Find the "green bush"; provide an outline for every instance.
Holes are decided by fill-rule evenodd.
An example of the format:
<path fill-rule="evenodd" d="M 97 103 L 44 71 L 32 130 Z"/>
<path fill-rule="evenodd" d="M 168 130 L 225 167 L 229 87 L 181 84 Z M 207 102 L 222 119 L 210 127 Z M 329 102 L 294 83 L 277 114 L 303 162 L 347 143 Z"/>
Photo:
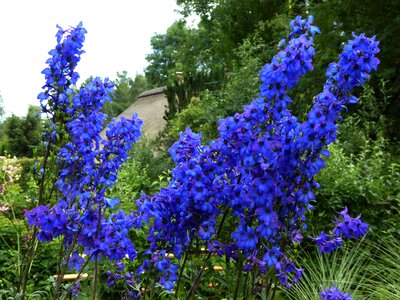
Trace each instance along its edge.
<path fill-rule="evenodd" d="M 134 146 L 127 161 L 123 164 L 121 169 L 118 174 L 118 179 L 116 184 L 111 191 L 109 197 L 115 197 L 121 200 L 121 208 L 125 209 L 128 211 L 134 208 L 133 200 L 138 199 L 143 192 L 150 195 L 158 191 L 160 187 L 165 186 L 169 177 L 168 173 L 171 168 L 171 161 L 167 156 L 168 154 L 164 152 L 157 152 L 155 141 L 143 139 Z"/>
<path fill-rule="evenodd" d="M 337 211 L 342 210 L 344 206 L 348 206 L 350 214 L 357 214 L 362 213 L 363 220 L 370 224 L 370 228 L 376 231 L 385 232 L 385 230 L 395 231 L 400 234 L 400 184 L 400 165 L 391 154 L 385 151 L 385 144 L 383 140 L 372 143 L 367 143 L 358 155 L 346 155 L 343 149 L 337 144 L 331 145 L 329 149 L 332 155 L 326 160 L 327 166 L 319 175 L 317 180 L 321 186 L 317 193 L 317 202 L 316 209 L 313 216 L 315 221 L 319 224 L 325 224 L 327 220 L 332 219 Z"/>
<path fill-rule="evenodd" d="M 355 112 L 349 112 L 343 123 L 339 125 L 339 138 L 336 144 L 330 145 L 329 149 L 331 156 L 326 159 L 327 167 L 317 176 L 317 181 L 322 187 L 316 191 L 317 197 L 316 209 L 313 214 L 314 226 L 323 227 L 327 220 L 332 219 L 337 211 L 342 210 L 344 206 L 348 206 L 350 214 L 355 215 L 361 213 L 363 220 L 370 224 L 370 228 L 374 231 L 383 233 L 392 232 L 400 233 L 400 168 L 398 144 L 395 140 L 389 140 L 391 133 L 387 131 L 389 120 L 385 117 L 384 110 L 388 102 L 388 88 L 385 81 L 381 81 L 380 87 L 377 92 L 367 85 L 360 97 L 359 106 Z"/>

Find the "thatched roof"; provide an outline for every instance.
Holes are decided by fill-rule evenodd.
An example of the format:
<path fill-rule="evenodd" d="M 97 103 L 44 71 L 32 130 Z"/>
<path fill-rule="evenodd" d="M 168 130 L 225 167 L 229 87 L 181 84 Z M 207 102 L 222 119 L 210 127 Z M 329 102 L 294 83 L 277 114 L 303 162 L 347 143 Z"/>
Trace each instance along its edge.
<path fill-rule="evenodd" d="M 123 112 L 118 116 L 116 117 L 116 121 L 123 116 L 128 119 L 132 118 L 133 113 L 138 113 L 139 118 L 143 120 L 142 134 L 150 138 L 155 138 L 162 129 L 166 126 L 166 122 L 164 118 L 165 111 L 168 104 L 166 96 L 164 92 L 165 87 L 161 87 L 150 90 L 148 90 L 140 94 L 135 102 Z M 104 139 L 105 136 L 104 129 L 101 134 Z"/>

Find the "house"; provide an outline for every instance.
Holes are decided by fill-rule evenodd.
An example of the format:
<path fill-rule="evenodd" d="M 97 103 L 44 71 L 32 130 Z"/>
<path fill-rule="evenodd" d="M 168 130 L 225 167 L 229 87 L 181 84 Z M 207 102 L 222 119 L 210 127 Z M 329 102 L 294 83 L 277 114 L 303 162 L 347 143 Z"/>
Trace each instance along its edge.
<path fill-rule="evenodd" d="M 165 87 L 161 87 L 142 92 L 134 103 L 114 119 L 118 120 L 122 117 L 129 119 L 132 117 L 133 113 L 137 113 L 139 118 L 143 120 L 142 135 L 151 138 L 156 138 L 159 133 L 163 130 L 167 123 L 164 117 L 166 108 L 168 104 L 166 96 L 164 92 Z M 101 133 L 102 138 L 105 138 L 105 129 Z"/>

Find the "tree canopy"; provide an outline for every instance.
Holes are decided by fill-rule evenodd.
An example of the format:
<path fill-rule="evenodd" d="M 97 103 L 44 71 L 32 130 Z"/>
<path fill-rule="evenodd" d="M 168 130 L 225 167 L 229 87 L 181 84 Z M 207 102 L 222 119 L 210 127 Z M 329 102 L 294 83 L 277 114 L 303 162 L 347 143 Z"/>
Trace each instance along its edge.
<path fill-rule="evenodd" d="M 162 34 L 155 35 L 151 41 L 153 52 L 147 56 L 149 64 L 146 70 L 146 77 L 153 86 L 174 86 L 181 75 L 192 84 L 183 86 L 189 96 L 195 96 L 205 90 L 213 90 L 212 101 L 219 103 L 221 109 L 219 117 L 227 115 L 231 110 L 229 106 L 239 107 L 249 99 L 240 100 L 238 95 L 245 95 L 241 91 L 256 89 L 258 82 L 256 73 L 248 70 L 259 70 L 265 62 L 269 61 L 277 49 L 277 45 L 283 32 L 288 31 L 288 21 L 297 15 L 313 15 L 323 34 L 315 38 L 316 47 L 320 53 L 315 60 L 315 69 L 312 75 L 304 78 L 293 92 L 297 97 L 291 107 L 297 115 L 302 116 L 312 101 L 312 95 L 320 91 L 325 80 L 325 71 L 328 64 L 336 60 L 344 43 L 352 37 L 352 31 L 358 34 L 363 32 L 368 36 L 376 35 L 382 50 L 379 56 L 381 64 L 377 73 L 373 75 L 370 84 L 379 98 L 381 97 L 380 86 L 382 81 L 386 82 L 388 93 L 382 112 L 388 119 L 388 138 L 395 138 L 398 134 L 393 125 L 400 116 L 400 52 L 400 40 L 396 37 L 400 29 L 400 3 L 395 0 L 372 1 L 314 0 L 309 1 L 295 0 L 282 1 L 274 0 L 177 0 L 183 19 L 174 23 Z M 183 18 L 195 14 L 200 20 L 197 27 L 188 27 Z M 220 76 L 211 76 L 195 77 L 199 74 L 217 74 Z M 196 93 L 188 93 L 192 88 L 196 84 Z M 249 81 L 253 85 L 240 84 L 239 80 L 243 82 Z M 199 99 L 211 99 L 209 95 Z M 180 98 L 177 92 L 175 97 Z"/>

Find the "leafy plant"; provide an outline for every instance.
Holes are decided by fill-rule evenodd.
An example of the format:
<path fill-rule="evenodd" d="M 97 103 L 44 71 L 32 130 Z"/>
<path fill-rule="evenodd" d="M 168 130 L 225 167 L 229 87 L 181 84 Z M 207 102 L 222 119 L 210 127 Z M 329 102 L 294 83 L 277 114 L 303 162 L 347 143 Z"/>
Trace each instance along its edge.
<path fill-rule="evenodd" d="M 398 183 L 400 180 L 400 165 L 392 155 L 386 149 L 386 141 L 381 139 L 374 142 L 366 142 L 357 155 L 353 154 L 345 154 L 341 144 L 334 144 L 329 147 L 331 156 L 326 159 L 327 166 L 318 176 L 318 180 L 320 187 L 316 192 L 316 196 L 318 203 L 316 209 L 313 213 L 313 219 L 317 226 L 322 226 L 327 218 L 335 214 L 333 213 L 346 205 L 351 211 L 357 211 L 362 213 L 363 219 L 369 223 L 372 230 L 379 232 L 394 231 L 398 233 L 400 226 L 400 187 Z"/>

